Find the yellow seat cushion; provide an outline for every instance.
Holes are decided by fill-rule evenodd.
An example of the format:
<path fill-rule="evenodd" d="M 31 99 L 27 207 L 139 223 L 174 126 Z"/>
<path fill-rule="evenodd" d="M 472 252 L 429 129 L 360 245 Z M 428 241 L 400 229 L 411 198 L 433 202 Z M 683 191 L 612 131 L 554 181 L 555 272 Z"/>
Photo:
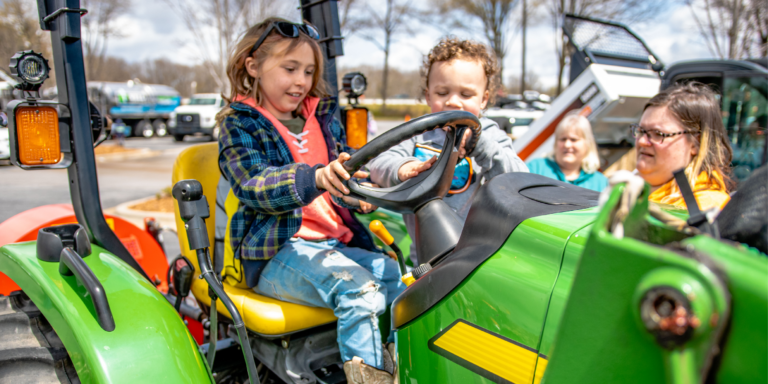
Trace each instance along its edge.
<path fill-rule="evenodd" d="M 247 328 L 255 333 L 267 336 L 276 336 L 290 333 L 337 321 L 331 309 L 326 308 L 312 307 L 281 301 L 257 294 L 253 290 L 234 287 L 225 284 L 224 288 L 240 313 Z M 192 292 L 195 297 L 206 305 L 210 306 L 210 298 L 208 294 L 208 286 L 204 280 L 196 279 L 192 286 Z M 231 317 L 222 303 L 219 299 L 217 303 L 217 310 L 226 316 Z"/>
<path fill-rule="evenodd" d="M 247 328 L 256 333 L 267 336 L 275 336 L 287 334 L 333 322 L 337 320 L 331 309 L 305 306 L 273 299 L 260 295 L 240 283 L 238 285 L 229 273 L 224 282 L 224 288 L 240 313 Z M 201 183 L 210 208 L 210 216 L 206 221 L 210 245 L 214 244 L 216 190 L 220 175 L 218 164 L 218 143 L 208 143 L 187 147 L 177 158 L 174 165 L 172 179 L 173 184 L 183 179 L 196 179 Z M 191 261 L 196 270 L 195 275 L 199 274 L 197 257 L 195 252 L 189 250 L 187 235 L 176 204 L 174 208 L 181 253 Z M 203 304 L 210 306 L 211 300 L 208 294 L 208 286 L 205 280 L 194 278 L 191 293 Z M 240 271 L 239 260 L 234 258 L 231 249 L 225 255 L 225 270 L 228 265 Z M 217 301 L 217 310 L 226 316 L 231 317 L 222 303 Z M 227 199 L 227 212 L 232 208 L 232 199 Z"/>

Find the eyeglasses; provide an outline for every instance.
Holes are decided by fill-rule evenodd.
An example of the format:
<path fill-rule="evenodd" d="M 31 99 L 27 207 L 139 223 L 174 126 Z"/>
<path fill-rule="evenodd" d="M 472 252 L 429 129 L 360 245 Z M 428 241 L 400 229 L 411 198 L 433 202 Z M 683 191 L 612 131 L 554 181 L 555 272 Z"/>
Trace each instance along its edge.
<path fill-rule="evenodd" d="M 254 45 L 251 49 L 248 56 L 251 56 L 256 51 L 271 32 L 275 30 L 283 36 L 289 38 L 295 38 L 299 37 L 299 33 L 303 33 L 313 39 L 319 40 L 320 36 L 316 28 L 307 24 L 298 24 L 282 21 L 278 21 L 271 24 Z"/>
<path fill-rule="evenodd" d="M 687 130 L 671 133 L 664 133 L 658 130 L 652 129 L 646 129 L 642 127 L 638 124 L 631 124 L 630 128 L 632 135 L 635 139 L 638 139 L 645 135 L 647 135 L 650 141 L 655 144 L 662 144 L 665 138 L 671 137 L 682 134 L 698 134 L 698 131 Z"/>

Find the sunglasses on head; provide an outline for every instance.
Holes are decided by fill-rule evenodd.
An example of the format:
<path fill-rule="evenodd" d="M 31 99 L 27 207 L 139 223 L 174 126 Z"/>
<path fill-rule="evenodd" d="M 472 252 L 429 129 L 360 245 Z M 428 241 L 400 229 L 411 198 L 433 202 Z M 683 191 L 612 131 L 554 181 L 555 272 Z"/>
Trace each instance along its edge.
<path fill-rule="evenodd" d="M 251 49 L 248 56 L 251 56 L 260 46 L 273 30 L 275 30 L 284 37 L 291 38 L 297 38 L 301 32 L 313 39 L 319 40 L 320 36 L 316 28 L 307 24 L 298 24 L 282 21 L 278 21 L 276 22 L 272 22 L 267 29 L 258 40 Z"/>

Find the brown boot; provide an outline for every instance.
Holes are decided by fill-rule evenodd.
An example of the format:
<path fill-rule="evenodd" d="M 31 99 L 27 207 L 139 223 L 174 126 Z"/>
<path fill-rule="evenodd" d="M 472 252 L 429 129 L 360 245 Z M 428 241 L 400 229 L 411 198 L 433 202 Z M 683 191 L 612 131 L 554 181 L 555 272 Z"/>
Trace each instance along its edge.
<path fill-rule="evenodd" d="M 394 380 L 393 379 L 393 384 L 399 384 L 398 368 L 395 350 L 395 343 L 392 342 L 385 345 L 384 351 L 385 351 L 384 355 L 385 361 L 385 369 L 387 368 L 388 364 L 386 361 L 387 358 L 389 358 L 393 367 L 392 372 Z"/>
<path fill-rule="evenodd" d="M 348 384 L 393 384 L 394 380 L 393 375 L 383 370 L 380 370 L 364 363 L 363 359 L 355 356 L 352 360 L 345 362 L 343 367 L 347 380 Z"/>

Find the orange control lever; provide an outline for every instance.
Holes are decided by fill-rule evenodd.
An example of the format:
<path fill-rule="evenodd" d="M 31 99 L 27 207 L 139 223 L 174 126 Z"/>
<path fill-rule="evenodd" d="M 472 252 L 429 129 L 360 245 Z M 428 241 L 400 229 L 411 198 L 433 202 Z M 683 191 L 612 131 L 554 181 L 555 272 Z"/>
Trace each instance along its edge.
<path fill-rule="evenodd" d="M 369 225 L 369 229 L 384 243 L 390 247 L 395 253 L 397 255 L 396 260 L 398 261 L 402 276 L 401 280 L 407 285 L 412 284 L 415 280 L 411 277 L 411 273 L 408 272 L 405 264 L 403 255 L 400 249 L 394 241 L 394 239 L 382 223 L 378 220 L 373 220 Z"/>
<path fill-rule="evenodd" d="M 369 224 L 369 228 L 373 234 L 377 236 L 384 244 L 390 246 L 394 243 L 394 239 L 383 224 L 378 220 L 374 220 Z"/>

